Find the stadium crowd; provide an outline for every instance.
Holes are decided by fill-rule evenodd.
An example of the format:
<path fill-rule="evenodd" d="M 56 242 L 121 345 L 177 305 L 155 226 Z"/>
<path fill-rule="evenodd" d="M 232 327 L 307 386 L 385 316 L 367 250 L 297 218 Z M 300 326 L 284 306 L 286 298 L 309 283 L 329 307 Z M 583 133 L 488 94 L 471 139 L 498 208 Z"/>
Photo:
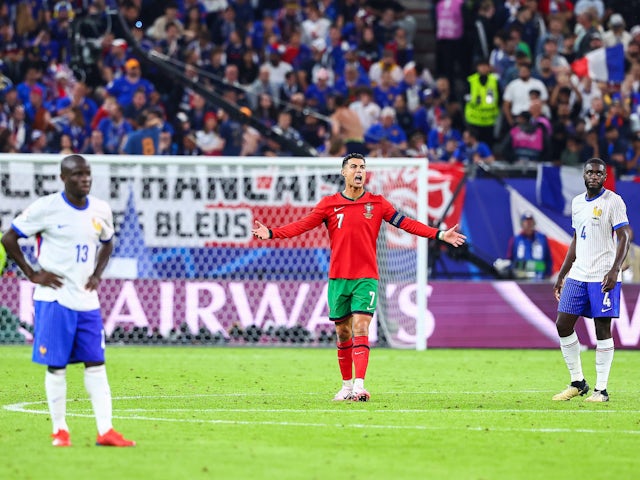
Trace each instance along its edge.
<path fill-rule="evenodd" d="M 468 164 L 493 162 L 579 164 L 596 155 L 614 167 L 617 175 L 640 175 L 640 2 L 636 0 L 451 0 L 434 1 L 435 67 L 429 70 L 415 55 L 416 19 L 398 1 L 332 0 L 306 1 L 269 0 L 77 1 L 18 0 L 0 2 L 0 152 L 57 153 L 221 155 L 288 155 L 284 148 L 181 83 L 135 53 L 112 9 L 119 10 L 143 51 L 154 51 L 194 82 L 208 86 L 243 112 L 292 140 L 302 140 L 323 155 L 341 155 L 354 150 L 373 156 L 428 156 L 430 161 Z M 616 52 L 622 52 L 624 71 L 598 82 L 576 66 Z"/>

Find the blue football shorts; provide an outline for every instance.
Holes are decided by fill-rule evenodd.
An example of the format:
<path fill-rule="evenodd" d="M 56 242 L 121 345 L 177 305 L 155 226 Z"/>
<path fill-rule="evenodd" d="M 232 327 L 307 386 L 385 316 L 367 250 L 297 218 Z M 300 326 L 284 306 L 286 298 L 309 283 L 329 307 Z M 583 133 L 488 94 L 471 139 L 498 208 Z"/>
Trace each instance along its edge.
<path fill-rule="evenodd" d="M 613 289 L 608 292 L 602 292 L 601 282 L 584 282 L 569 278 L 567 278 L 563 287 L 557 311 L 592 318 L 618 318 L 620 309 L 621 282 L 617 282 Z"/>
<path fill-rule="evenodd" d="M 105 339 L 101 313 L 99 309 L 88 311 L 80 311 L 69 309 L 56 302 L 34 301 L 35 316 L 34 321 L 35 326 L 32 361 L 49 366 L 63 367 L 70 363 L 87 362 L 104 362 L 105 356 Z"/>

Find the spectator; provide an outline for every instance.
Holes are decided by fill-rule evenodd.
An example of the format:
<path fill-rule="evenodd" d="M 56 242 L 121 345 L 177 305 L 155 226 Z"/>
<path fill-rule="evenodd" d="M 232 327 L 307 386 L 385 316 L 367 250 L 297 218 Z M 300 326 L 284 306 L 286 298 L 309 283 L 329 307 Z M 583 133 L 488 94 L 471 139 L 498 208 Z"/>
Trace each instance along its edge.
<path fill-rule="evenodd" d="M 251 49 L 246 49 L 243 54 L 242 61 L 239 67 L 238 80 L 241 85 L 250 85 L 258 79 L 260 69 L 259 58 L 255 51 Z"/>
<path fill-rule="evenodd" d="M 369 70 L 369 77 L 372 84 L 376 85 L 381 83 L 383 74 L 388 72 L 394 85 L 399 84 L 403 78 L 403 70 L 395 61 L 393 50 L 385 48 L 383 52 L 381 60 L 372 64 Z"/>
<path fill-rule="evenodd" d="M 617 177 L 627 172 L 627 161 L 626 156 L 628 147 L 624 137 L 621 137 L 619 129 L 615 124 L 608 124 L 605 128 L 604 138 L 600 139 L 599 152 L 602 159 L 609 165 L 613 166 Z"/>
<path fill-rule="evenodd" d="M 204 155 L 220 155 L 222 151 L 223 142 L 217 131 L 217 115 L 213 112 L 206 112 L 204 119 L 204 125 L 202 130 L 199 130 L 195 133 L 196 137 L 196 143 Z"/>
<path fill-rule="evenodd" d="M 552 67 L 552 58 L 545 54 L 542 54 L 538 60 L 538 67 L 534 70 L 534 74 L 539 80 L 543 82 L 548 92 L 552 91 L 557 84 L 557 78 L 555 73 Z"/>
<path fill-rule="evenodd" d="M 111 95 L 115 96 L 118 103 L 124 107 L 128 106 L 132 101 L 133 95 L 136 90 L 141 87 L 146 91 L 148 96 L 154 88 L 152 84 L 141 76 L 140 62 L 136 59 L 131 57 L 125 64 L 125 68 L 126 74 L 122 77 L 115 79 L 112 83 L 107 86 L 107 92 Z"/>
<path fill-rule="evenodd" d="M 576 134 L 569 134 L 566 139 L 565 147 L 564 148 L 560 155 L 560 165 L 567 166 L 582 166 L 581 152 L 583 148 L 583 143 L 581 137 Z"/>
<path fill-rule="evenodd" d="M 374 101 L 382 108 L 390 106 L 393 106 L 396 96 L 400 95 L 401 91 L 393 79 L 391 71 L 386 70 L 381 73 L 380 82 L 374 87 L 373 92 Z"/>
<path fill-rule="evenodd" d="M 292 122 L 292 125 L 296 125 L 296 128 L 305 142 L 315 149 L 319 149 L 323 147 L 325 140 L 329 137 L 328 130 L 326 123 L 320 120 L 317 115 L 309 114 L 303 117 L 302 123 L 296 123 Z M 287 110 L 291 113 L 291 110 Z"/>
<path fill-rule="evenodd" d="M 126 120 L 135 128 L 142 127 L 137 122 L 144 110 L 148 107 L 147 96 L 146 91 L 144 87 L 139 87 L 134 93 L 132 98 L 132 102 L 124 108 L 123 113 Z"/>
<path fill-rule="evenodd" d="M 535 220 L 532 212 L 525 212 L 520 219 L 522 229 L 520 233 L 510 239 L 507 254 L 507 258 L 512 262 L 510 267 L 514 277 L 518 279 L 539 280 L 549 278 L 552 272 L 552 261 L 550 249 L 547 236 L 535 229 Z"/>
<path fill-rule="evenodd" d="M 449 162 L 454 163 L 456 162 L 468 165 L 473 164 L 484 164 L 489 165 L 496 161 L 490 147 L 486 143 L 479 141 L 479 136 L 476 129 L 472 127 L 469 127 L 463 133 L 462 142 L 459 142 L 458 147 L 451 157 Z"/>
<path fill-rule="evenodd" d="M 378 121 L 381 109 L 377 104 L 373 102 L 373 94 L 370 88 L 362 87 L 359 91 L 357 100 L 349 105 L 349 108 L 357 113 L 364 131 L 368 130 L 372 125 Z"/>
<path fill-rule="evenodd" d="M 405 97 L 408 110 L 412 113 L 416 112 L 420 106 L 422 97 L 425 87 L 425 82 L 418 76 L 417 67 L 415 62 L 408 62 L 403 69 L 403 73 L 404 77 L 398 86 L 399 90 Z"/>
<path fill-rule="evenodd" d="M 603 37 L 604 47 L 610 47 L 620 43 L 623 44 L 625 51 L 626 51 L 631 40 L 631 34 L 625 30 L 626 25 L 623 16 L 618 13 L 613 13 L 609 19 L 608 23 L 609 29 L 604 33 Z"/>
<path fill-rule="evenodd" d="M 71 97 L 72 101 L 72 106 L 79 108 L 83 116 L 85 125 L 90 125 L 93 118 L 97 112 L 98 108 L 94 100 L 90 97 L 87 85 L 81 81 L 77 81 L 74 86 Z"/>
<path fill-rule="evenodd" d="M 449 139 L 453 139 L 457 142 L 462 142 L 462 134 L 456 129 L 452 128 L 452 122 L 451 118 L 447 112 L 441 112 L 439 116 L 437 117 L 435 126 L 429 133 L 427 139 L 427 145 L 429 149 L 430 158 L 442 158 L 442 150 Z"/>
<path fill-rule="evenodd" d="M 123 140 L 134 129 L 131 125 L 124 117 L 121 105 L 112 97 L 105 101 L 105 106 L 108 116 L 100 121 L 97 127 L 103 134 L 104 142 L 104 149 L 107 154 L 119 154 Z"/>
<path fill-rule="evenodd" d="M 197 145 L 197 141 L 194 132 L 189 132 L 182 137 L 182 144 L 178 148 L 177 152 L 179 155 L 190 156 L 199 156 L 203 154 L 201 150 Z"/>
<path fill-rule="evenodd" d="M 454 85 L 455 79 L 461 75 L 465 78 L 468 72 L 469 58 L 469 53 L 464 44 L 464 0 L 438 0 L 435 9 L 436 31 L 436 65 L 437 75 L 446 77 L 449 81 L 451 85 Z"/>
<path fill-rule="evenodd" d="M 347 63 L 344 68 L 343 75 L 338 79 L 334 85 L 335 92 L 345 97 L 350 102 L 355 101 L 359 87 L 363 87 L 370 86 L 369 81 L 367 76 L 361 76 L 359 73 L 359 64 Z"/>
<path fill-rule="evenodd" d="M 296 30 L 291 32 L 289 40 L 285 47 L 282 57 L 283 61 L 291 65 L 295 69 L 300 69 L 305 64 L 309 62 L 312 57 L 312 52 L 311 47 L 305 44 L 301 43 L 301 35 L 299 31 Z"/>
<path fill-rule="evenodd" d="M 138 130 L 132 131 L 127 137 L 123 149 L 123 154 L 134 155 L 159 155 L 159 150 L 160 136 L 162 121 L 162 113 L 155 109 L 150 109 L 143 113 L 137 123 L 142 126 Z"/>
<path fill-rule="evenodd" d="M 556 45 L 556 52 L 562 52 L 564 48 L 564 42 L 565 38 L 564 31 L 566 26 L 566 22 L 562 16 L 556 13 L 549 17 L 548 22 L 547 31 L 539 37 L 535 52 L 536 56 L 538 56 L 542 54 L 544 50 L 544 45 L 548 40 L 552 40 Z"/>
<path fill-rule="evenodd" d="M 364 28 L 362 36 L 357 47 L 357 53 L 358 59 L 363 69 L 368 72 L 371 66 L 380 59 L 380 46 L 375 40 L 373 29 L 369 26 Z"/>
<path fill-rule="evenodd" d="M 397 124 L 401 127 L 407 137 L 408 138 L 414 131 L 413 117 L 412 113 L 408 110 L 405 96 L 402 94 L 400 94 L 395 97 L 393 107 L 395 111 L 396 119 Z"/>
<path fill-rule="evenodd" d="M 283 137 L 287 139 L 292 142 L 299 143 L 302 139 L 300 133 L 292 126 L 291 121 L 292 116 L 290 111 L 284 110 L 280 112 L 279 111 L 277 123 L 274 127 L 273 130 Z M 280 154 L 286 156 L 291 154 L 291 152 L 287 150 L 280 150 Z"/>
<path fill-rule="evenodd" d="M 219 124 L 219 134 L 223 141 L 222 155 L 229 156 L 238 156 L 242 150 L 243 132 L 242 124 L 234 120 L 221 108 L 217 113 Z"/>
<path fill-rule="evenodd" d="M 494 48 L 490 54 L 489 61 L 494 73 L 500 77 L 506 73 L 511 67 L 515 65 L 515 55 L 518 42 L 518 38 L 506 30 L 501 30 L 494 38 Z M 501 85 L 505 84 L 501 79 Z"/>
<path fill-rule="evenodd" d="M 592 40 L 601 40 L 601 33 L 600 33 L 598 20 L 601 16 L 592 9 L 588 8 L 579 11 L 575 9 L 576 19 L 576 29 L 577 34 L 574 45 L 574 50 L 577 58 L 581 58 L 588 52 L 593 49 Z"/>
<path fill-rule="evenodd" d="M 246 89 L 249 106 L 254 110 L 258 107 L 259 99 L 262 94 L 266 94 L 277 100 L 279 92 L 277 86 L 270 81 L 270 70 L 266 65 L 262 65 L 259 69 L 258 78 Z"/>
<path fill-rule="evenodd" d="M 104 139 L 103 134 L 101 130 L 96 129 L 91 131 L 89 142 L 85 149 L 80 153 L 86 154 L 90 154 L 103 155 L 107 153 L 104 148 Z"/>
<path fill-rule="evenodd" d="M 229 35 L 225 43 L 225 52 L 227 65 L 234 65 L 239 68 L 242 63 L 243 55 L 247 48 L 244 43 L 239 31 L 233 30 Z M 232 11 L 231 7 L 229 10 Z"/>
<path fill-rule="evenodd" d="M 479 6 L 477 16 L 474 23 L 474 29 L 471 36 L 472 62 L 477 65 L 478 60 L 484 60 L 488 61 L 493 46 L 492 42 L 498 31 L 499 24 L 495 6 L 493 0 L 482 0 Z"/>
<path fill-rule="evenodd" d="M 410 62 L 414 61 L 414 50 L 413 46 L 409 41 L 407 37 L 407 33 L 405 29 L 398 27 L 396 29 L 392 40 L 386 44 L 384 48 L 391 50 L 394 52 L 395 63 L 402 68 Z"/>
<path fill-rule="evenodd" d="M 31 134 L 31 141 L 26 153 L 35 153 L 33 154 L 42 153 L 52 153 L 48 146 L 48 139 L 44 132 L 37 130 L 33 130 Z"/>
<path fill-rule="evenodd" d="M 293 70 L 291 65 L 281 60 L 281 52 L 276 48 L 269 46 L 267 50 L 269 60 L 262 65 L 269 70 L 269 77 L 271 82 L 278 87 L 284 83 L 286 73 Z"/>
<path fill-rule="evenodd" d="M 25 110 L 23 105 L 17 105 L 14 109 L 12 114 L 7 123 L 7 129 L 10 133 L 12 138 L 13 148 L 18 151 L 24 151 L 28 146 L 31 133 L 31 127 L 26 121 L 26 117 Z"/>
<path fill-rule="evenodd" d="M 41 96 L 45 97 L 46 88 L 43 83 L 41 83 L 42 72 L 39 66 L 27 64 L 24 75 L 24 79 L 22 82 L 18 83 L 16 87 L 17 93 L 21 103 L 26 104 L 31 100 L 31 95 L 34 90 L 34 86 L 39 88 L 35 91 L 39 91 Z"/>
<path fill-rule="evenodd" d="M 395 20 L 395 11 L 391 8 L 385 8 L 379 16 L 374 25 L 374 31 L 376 40 L 379 45 L 387 45 L 393 41 L 395 33 L 396 33 L 398 26 Z"/>
<path fill-rule="evenodd" d="M 541 91 L 540 98 L 545 103 L 548 99 L 548 93 L 544 84 L 538 79 L 532 78 L 530 65 L 526 64 L 521 64 L 518 70 L 520 76 L 508 84 L 504 92 L 502 109 L 505 119 L 510 127 L 514 126 L 514 118 L 521 113 L 528 111 L 530 102 L 530 96 L 529 94 L 531 90 L 537 90 Z"/>
<path fill-rule="evenodd" d="M 278 92 L 278 97 L 281 103 L 285 104 L 291 102 L 295 94 L 302 94 L 302 91 L 298 83 L 296 74 L 293 70 L 285 74 L 285 82 L 279 87 Z M 305 95 L 302 95 L 303 100 Z"/>
<path fill-rule="evenodd" d="M 328 37 L 328 33 L 331 23 L 329 19 L 323 17 L 317 6 L 313 3 L 309 3 L 306 10 L 307 18 L 301 23 L 302 39 L 302 43 L 309 45 L 315 40 L 320 38 L 325 39 Z"/>
<path fill-rule="evenodd" d="M 347 101 L 344 96 L 338 95 L 335 99 L 335 110 L 331 117 L 331 129 L 332 139 L 340 139 L 346 149 L 347 153 L 357 153 L 366 154 L 367 150 L 364 141 L 364 129 L 362 125 L 360 117 L 356 111 L 347 106 Z"/>
<path fill-rule="evenodd" d="M 500 102 L 498 78 L 495 74 L 491 73 L 489 62 L 485 59 L 480 59 L 476 65 L 476 72 L 467 78 L 469 90 L 464 112 L 466 124 L 474 128 L 480 141 L 490 146 L 493 146 L 494 140 L 494 130 L 500 114 Z"/>
<path fill-rule="evenodd" d="M 520 41 L 526 44 L 526 51 L 530 57 L 535 50 L 539 35 L 539 29 L 537 24 L 534 20 L 534 13 L 530 8 L 523 4 L 518 10 L 514 20 L 506 24 L 506 28 L 510 29 L 514 27 L 520 31 Z"/>
<path fill-rule="evenodd" d="M 543 125 L 539 123 L 532 123 L 530 114 L 527 110 L 517 115 L 515 125 L 510 129 L 509 134 L 500 145 L 499 150 L 503 153 L 503 157 L 510 163 L 523 164 L 533 164 L 551 161 L 551 149 L 550 140 Z"/>
<path fill-rule="evenodd" d="M 118 38 L 113 40 L 106 54 L 103 55 L 101 72 L 103 81 L 109 83 L 123 75 L 125 71 L 125 64 L 127 60 L 127 55 L 128 45 L 126 41 Z"/>
<path fill-rule="evenodd" d="M 604 17 L 605 9 L 604 4 L 602 0 L 577 0 L 574 7 L 574 12 L 576 16 L 580 15 L 585 12 L 589 11 L 593 11 L 596 20 L 602 19 Z"/>
<path fill-rule="evenodd" d="M 183 33 L 184 37 L 187 41 L 192 41 L 200 38 L 204 34 L 210 39 L 210 34 L 204 21 L 202 6 L 198 3 L 187 8 L 184 24 L 184 29 Z"/>
<path fill-rule="evenodd" d="M 413 158 L 426 158 L 428 149 L 426 143 L 426 138 L 424 134 L 419 131 L 415 131 L 409 138 L 409 142 L 407 150 L 406 155 Z"/>
<path fill-rule="evenodd" d="M 247 35 L 251 40 L 251 47 L 257 51 L 263 51 L 269 44 L 270 39 L 274 38 L 277 40 L 284 39 L 281 34 L 281 31 L 275 20 L 273 14 L 265 14 L 261 21 L 254 22 L 247 33 Z"/>
<path fill-rule="evenodd" d="M 387 145 L 388 148 L 394 147 L 399 153 L 407 149 L 407 137 L 403 130 L 396 122 L 395 111 L 392 107 L 386 107 L 381 110 L 379 122 L 374 124 L 366 130 L 364 135 L 367 148 L 372 151 L 380 147 L 382 143 L 384 148 L 385 139 L 393 145 Z"/>
<path fill-rule="evenodd" d="M 334 90 L 329 84 L 329 73 L 327 69 L 322 68 L 317 71 L 317 79 L 306 89 L 305 94 L 306 102 L 309 107 L 322 113 L 328 113 L 328 108 L 327 108 L 329 97 L 334 94 Z"/>
<path fill-rule="evenodd" d="M 146 34 L 151 38 L 157 41 L 164 40 L 167 38 L 167 25 L 173 24 L 177 30 L 177 35 L 181 37 L 184 31 L 184 26 L 178 18 L 178 6 L 176 2 L 171 1 L 166 4 L 163 15 L 159 16 L 154 22 L 151 27 L 147 29 Z"/>
<path fill-rule="evenodd" d="M 177 24 L 174 22 L 168 22 L 165 26 L 165 33 L 163 37 L 157 40 L 155 47 L 156 50 L 167 57 L 171 61 L 180 60 L 185 46 L 183 38 Z"/>

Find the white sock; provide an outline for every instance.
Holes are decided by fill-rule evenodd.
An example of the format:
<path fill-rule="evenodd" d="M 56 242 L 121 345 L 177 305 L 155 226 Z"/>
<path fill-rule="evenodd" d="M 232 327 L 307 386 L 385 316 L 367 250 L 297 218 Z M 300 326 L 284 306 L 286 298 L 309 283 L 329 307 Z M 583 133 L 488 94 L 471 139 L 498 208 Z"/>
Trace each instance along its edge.
<path fill-rule="evenodd" d="M 110 387 L 108 383 L 105 365 L 91 367 L 85 368 L 84 377 L 85 387 L 90 397 L 97 425 L 99 435 L 103 435 L 112 428 L 112 403 Z"/>
<path fill-rule="evenodd" d="M 352 389 L 353 385 L 353 380 L 349 379 L 351 380 L 343 380 L 343 387 L 345 387 L 351 389 Z"/>
<path fill-rule="evenodd" d="M 562 351 L 563 356 L 571 377 L 571 381 L 580 381 L 584 379 L 584 376 L 582 370 L 580 355 L 580 343 L 576 332 L 573 332 L 569 337 L 560 337 L 561 353 Z"/>
<path fill-rule="evenodd" d="M 58 369 L 53 373 L 47 370 L 45 376 L 45 390 L 50 414 L 52 422 L 53 434 L 60 430 L 69 430 L 66 420 L 66 400 L 67 392 L 66 369 Z"/>
<path fill-rule="evenodd" d="M 364 379 L 356 378 L 354 382 L 354 389 L 356 389 L 360 390 L 364 389 Z"/>
<path fill-rule="evenodd" d="M 610 371 L 614 354 L 614 342 L 613 337 L 609 339 L 601 340 L 597 340 L 596 351 L 595 355 L 596 373 L 597 375 L 595 389 L 600 390 L 605 390 L 607 386 Z"/>

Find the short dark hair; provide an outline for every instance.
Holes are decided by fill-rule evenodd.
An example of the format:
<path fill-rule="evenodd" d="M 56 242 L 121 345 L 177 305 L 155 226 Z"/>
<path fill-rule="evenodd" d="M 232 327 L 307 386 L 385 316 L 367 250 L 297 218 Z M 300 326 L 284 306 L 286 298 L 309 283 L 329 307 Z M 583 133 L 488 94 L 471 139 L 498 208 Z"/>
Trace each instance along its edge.
<path fill-rule="evenodd" d="M 590 164 L 596 164 L 602 166 L 606 168 L 606 162 L 599 158 L 595 157 L 590 159 L 585 162 L 585 167 L 584 167 L 586 170 L 586 166 Z"/>
<path fill-rule="evenodd" d="M 355 158 L 363 160 L 366 164 L 366 160 L 363 154 L 353 152 L 348 154 L 343 158 L 342 164 L 342 168 L 344 168 L 347 164 L 349 160 Z"/>

